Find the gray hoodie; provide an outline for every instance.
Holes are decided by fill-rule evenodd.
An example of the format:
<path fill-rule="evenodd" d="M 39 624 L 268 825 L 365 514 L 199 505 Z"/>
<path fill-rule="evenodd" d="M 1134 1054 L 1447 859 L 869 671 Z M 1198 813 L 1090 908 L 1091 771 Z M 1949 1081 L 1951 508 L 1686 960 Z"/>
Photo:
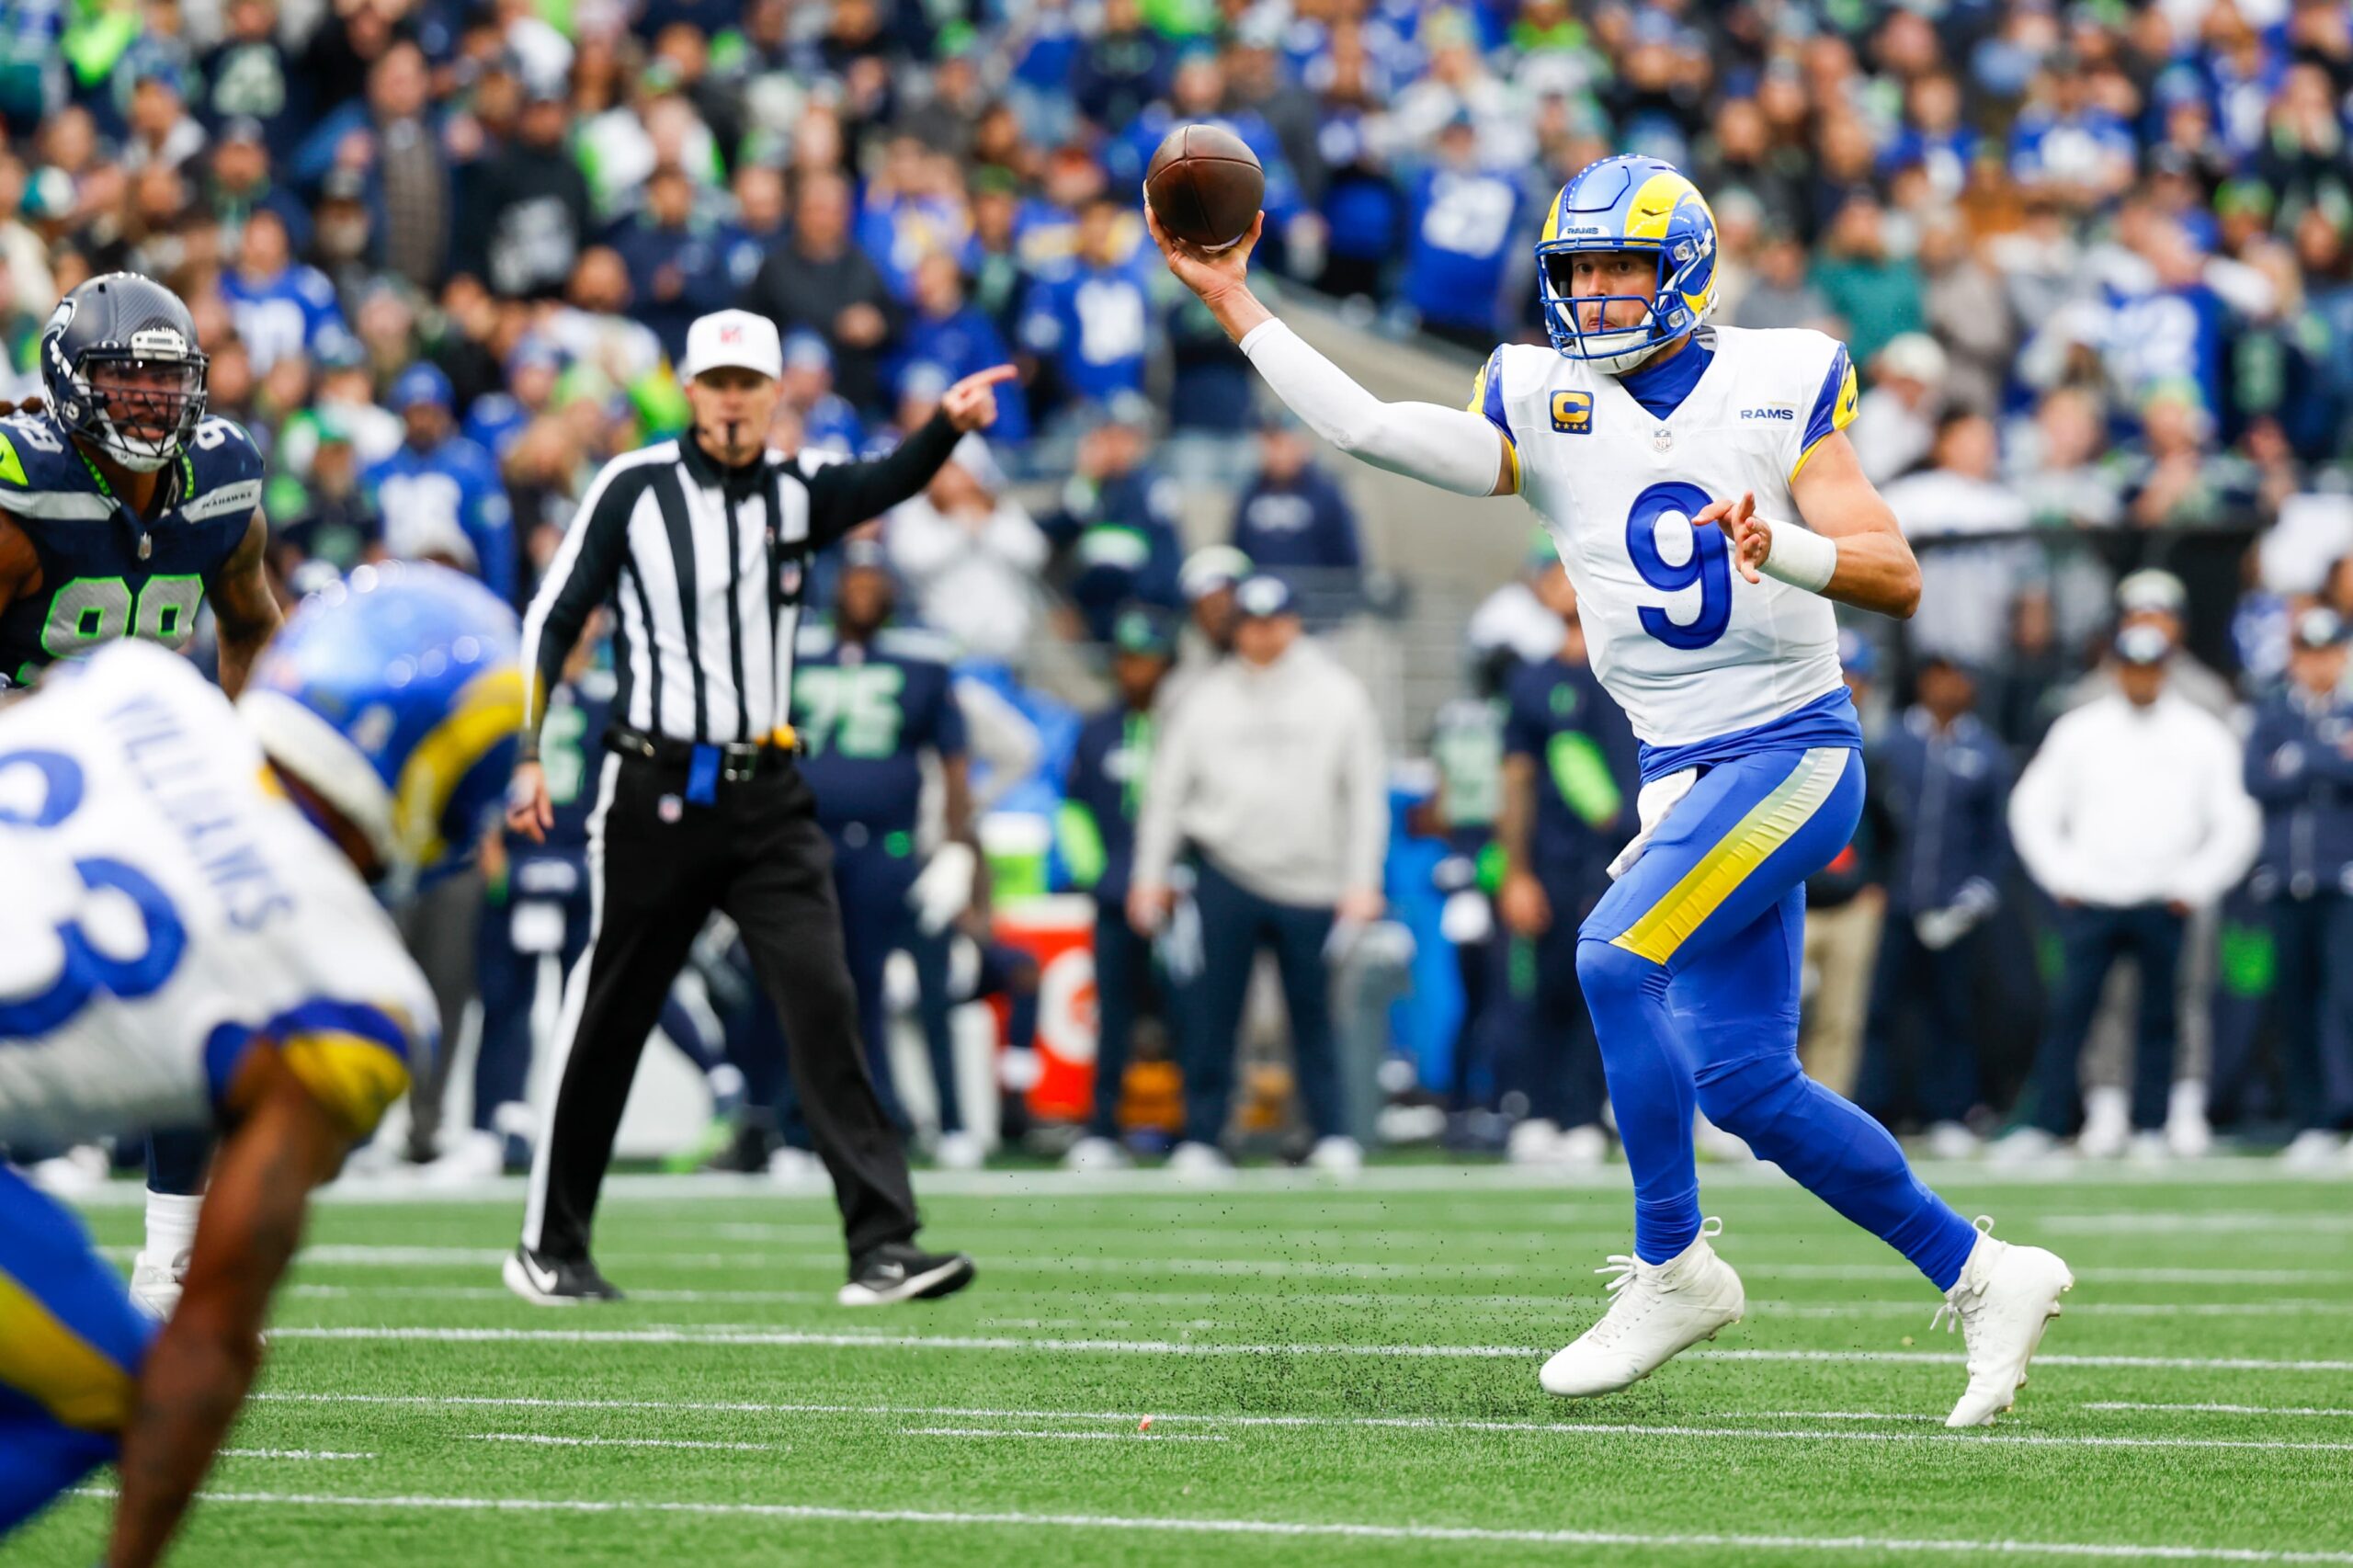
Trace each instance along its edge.
<path fill-rule="evenodd" d="M 1222 873 L 1262 898 L 1291 905 L 1328 907 L 1349 889 L 1380 890 L 1389 827 L 1385 762 L 1378 718 L 1360 681 L 1304 636 L 1264 669 L 1230 656 L 1189 684 L 1165 721 L 1139 817 L 1134 876 L 1137 882 L 1165 884 L 1180 846 L 1190 844 Z"/>

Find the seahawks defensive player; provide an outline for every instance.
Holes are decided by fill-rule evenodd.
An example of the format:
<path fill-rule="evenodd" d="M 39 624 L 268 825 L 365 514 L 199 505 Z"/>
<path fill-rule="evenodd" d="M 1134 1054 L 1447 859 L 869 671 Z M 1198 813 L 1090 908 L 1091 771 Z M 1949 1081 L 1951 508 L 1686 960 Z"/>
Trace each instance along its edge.
<path fill-rule="evenodd" d="M 1284 402 L 1345 452 L 1466 496 L 1520 494 L 1540 516 L 1576 591 L 1594 671 L 1642 738 L 1638 836 L 1608 868 L 1616 882 L 1580 926 L 1576 958 L 1636 1195 L 1632 1254 L 1612 1258 L 1609 1311 L 1541 1369 L 1541 1386 L 1564 1398 L 1615 1392 L 1743 1316 L 1739 1277 L 1710 1244 L 1693 1160 L 1694 1108 L 1909 1259 L 1937 1288 L 1967 1338 L 1969 1381 L 1947 1425 L 1984 1426 L 2009 1406 L 2072 1275 L 2048 1250 L 1995 1241 L 1924 1186 L 1879 1123 L 1803 1074 L 1795 1054 L 1804 881 L 1848 844 L 1863 796 L 1859 724 L 1842 681 L 1832 602 L 1908 618 L 1921 595 L 1917 562 L 1842 431 L 1854 416 L 1856 381 L 1846 347 L 1817 332 L 1712 327 L 1718 231 L 1692 182 L 1658 159 L 1621 155 L 1587 165 L 1552 201 L 1534 256 L 1550 347 L 1503 346 L 1479 374 L 1468 409 L 1378 401 L 1270 314 L 1245 282 L 1256 230 L 1218 254 L 1171 239 L 1152 221 L 1171 271 L 1196 292 Z"/>
<path fill-rule="evenodd" d="M 178 646 L 191 636 L 200 599 L 211 605 L 219 630 L 221 686 L 233 699 L 280 618 L 262 569 L 267 533 L 260 505 L 264 461 L 251 437 L 233 421 L 206 415 L 206 365 L 188 308 L 169 289 L 132 273 L 93 277 L 63 300 L 44 329 L 38 351 L 47 406 L 0 420 L 0 686 L 29 684 L 42 666 L 127 636 Z"/>
<path fill-rule="evenodd" d="M 232 421 L 206 416 L 206 364 L 188 310 L 172 290 L 138 274 L 111 273 L 90 278 L 62 300 L 43 330 L 38 349 L 47 405 L 0 419 L 0 687 L 29 685 L 44 665 L 132 636 L 178 647 L 192 636 L 200 597 L 211 604 L 218 630 L 220 685 L 233 699 L 280 618 L 262 569 L 267 533 L 260 505 L 264 461 L 248 434 Z M 152 1147 L 148 1241 L 136 1267 L 141 1300 L 160 1316 L 169 1313 L 192 1237 L 208 1151 L 201 1137 L 173 1135 Z"/>
<path fill-rule="evenodd" d="M 71 1214 L 0 1165 L 0 1536 L 98 1466 L 119 1458 L 121 1483 L 108 1562 L 119 1567 L 155 1561 L 201 1481 L 256 1371 L 267 1300 L 297 1244 L 307 1196 L 374 1127 L 436 1037 L 433 995 L 365 879 L 399 881 L 473 844 L 506 778 L 522 699 L 517 617 L 479 584 L 434 566 L 363 567 L 305 603 L 262 656 L 235 710 L 186 661 L 127 639 L 63 668 L 28 699 L 0 711 L 0 1142 L 39 1142 L 129 1130 L 213 1125 L 222 1138 L 178 1310 L 161 1327 L 139 1312 Z"/>

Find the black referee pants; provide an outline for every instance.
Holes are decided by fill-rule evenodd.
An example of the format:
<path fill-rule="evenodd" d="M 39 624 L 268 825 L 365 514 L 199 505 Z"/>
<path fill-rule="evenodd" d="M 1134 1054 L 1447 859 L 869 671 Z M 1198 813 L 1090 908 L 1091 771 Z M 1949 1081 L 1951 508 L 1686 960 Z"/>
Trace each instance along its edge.
<path fill-rule="evenodd" d="M 640 1055 L 692 942 L 713 910 L 723 910 L 738 926 L 760 983 L 779 1013 L 790 1045 L 789 1063 L 814 1146 L 832 1176 L 852 1260 L 879 1244 L 912 1239 L 918 1226 L 903 1142 L 885 1115 L 866 1066 L 826 839 L 815 819 L 813 792 L 792 763 L 769 753 L 753 779 L 718 783 L 713 804 L 688 803 L 686 769 L 620 755 L 607 757 L 590 850 L 595 926 L 588 948 L 568 978 L 557 1039 L 561 1080 L 534 1166 L 523 1241 L 535 1251 L 563 1260 L 586 1256 L 598 1195 Z"/>

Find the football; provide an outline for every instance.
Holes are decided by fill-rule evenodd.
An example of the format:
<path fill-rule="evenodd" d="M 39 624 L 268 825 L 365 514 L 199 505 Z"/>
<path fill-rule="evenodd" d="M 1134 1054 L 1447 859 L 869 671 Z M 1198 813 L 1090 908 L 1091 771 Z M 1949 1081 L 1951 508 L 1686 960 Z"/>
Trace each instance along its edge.
<path fill-rule="evenodd" d="M 1160 143 L 1146 171 L 1145 192 L 1160 225 L 1173 236 L 1212 250 L 1231 245 L 1246 234 L 1264 200 L 1265 175 L 1257 157 L 1239 137 L 1214 126 L 1197 124 L 1178 127 Z"/>

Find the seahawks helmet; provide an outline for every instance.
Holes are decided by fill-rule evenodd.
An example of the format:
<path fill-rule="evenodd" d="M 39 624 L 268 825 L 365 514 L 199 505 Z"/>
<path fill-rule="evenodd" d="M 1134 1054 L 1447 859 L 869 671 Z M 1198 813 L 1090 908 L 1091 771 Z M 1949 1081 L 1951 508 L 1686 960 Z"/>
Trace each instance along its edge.
<path fill-rule="evenodd" d="M 1695 331 L 1716 303 L 1717 229 L 1709 207 L 1694 184 L 1671 165 L 1654 158 L 1622 154 L 1593 163 L 1572 178 L 1553 199 L 1535 251 L 1545 326 L 1556 351 L 1613 374 L 1631 369 L 1669 344 Z M 1648 252 L 1656 257 L 1656 288 L 1652 299 L 1620 295 L 1574 297 L 1574 261 L 1580 253 Z M 1593 331 L 1582 328 L 1576 307 L 1606 306 L 1616 301 L 1643 304 L 1644 319 L 1632 327 L 1611 327 L 1604 315 Z"/>
<path fill-rule="evenodd" d="M 120 272 L 94 277 L 63 297 L 42 331 L 40 346 L 40 369 L 48 403 L 57 423 L 132 472 L 153 472 L 169 463 L 191 437 L 205 414 L 207 357 L 198 348 L 195 324 L 188 308 L 171 290 L 138 274 Z M 93 386 L 92 370 L 108 365 L 162 372 L 155 386 L 102 392 Z"/>

